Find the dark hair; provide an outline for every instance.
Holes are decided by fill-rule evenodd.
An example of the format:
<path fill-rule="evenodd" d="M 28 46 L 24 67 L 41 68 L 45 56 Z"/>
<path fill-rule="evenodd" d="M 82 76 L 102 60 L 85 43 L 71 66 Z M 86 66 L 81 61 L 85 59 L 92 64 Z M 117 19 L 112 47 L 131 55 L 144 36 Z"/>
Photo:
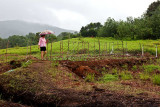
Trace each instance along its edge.
<path fill-rule="evenodd" d="M 41 35 L 41 37 L 45 37 L 45 35 Z"/>

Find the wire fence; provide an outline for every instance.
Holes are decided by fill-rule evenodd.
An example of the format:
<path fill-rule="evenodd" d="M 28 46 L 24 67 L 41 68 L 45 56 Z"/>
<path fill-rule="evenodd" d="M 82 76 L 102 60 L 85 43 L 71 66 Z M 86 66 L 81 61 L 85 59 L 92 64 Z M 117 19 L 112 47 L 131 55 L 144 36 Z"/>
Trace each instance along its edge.
<path fill-rule="evenodd" d="M 46 58 L 49 60 L 80 60 L 97 59 L 101 59 L 109 57 L 145 57 L 145 56 L 149 57 L 150 56 L 154 57 L 158 57 L 158 49 L 159 45 L 155 44 L 151 45 L 140 43 L 130 43 L 126 41 L 109 41 L 101 40 L 97 39 L 99 40 L 87 41 L 82 40 L 84 41 L 74 40 L 76 41 L 70 40 L 58 41 L 54 41 L 48 44 L 47 45 L 47 53 Z M 17 46 L 13 48 L 9 48 L 10 44 L 10 42 L 8 41 L 3 41 L 5 42 L 1 42 L 0 52 L 0 62 L 7 62 L 11 60 L 16 60 L 23 57 L 30 57 L 36 54 L 40 54 L 39 50 L 38 49 L 37 50 L 38 46 L 32 46 L 32 41 L 28 41 L 27 43 L 27 47 L 19 47 L 17 44 Z M 4 47 L 1 46 L 5 46 L 5 50 Z"/>

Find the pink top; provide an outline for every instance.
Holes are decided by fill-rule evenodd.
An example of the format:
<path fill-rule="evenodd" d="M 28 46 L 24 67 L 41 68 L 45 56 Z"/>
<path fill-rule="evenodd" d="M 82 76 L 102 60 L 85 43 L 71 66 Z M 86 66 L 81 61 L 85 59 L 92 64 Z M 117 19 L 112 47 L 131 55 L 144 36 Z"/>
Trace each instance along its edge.
<path fill-rule="evenodd" d="M 38 45 L 41 47 L 46 47 L 46 39 L 42 37 L 41 38 L 40 36 Z"/>

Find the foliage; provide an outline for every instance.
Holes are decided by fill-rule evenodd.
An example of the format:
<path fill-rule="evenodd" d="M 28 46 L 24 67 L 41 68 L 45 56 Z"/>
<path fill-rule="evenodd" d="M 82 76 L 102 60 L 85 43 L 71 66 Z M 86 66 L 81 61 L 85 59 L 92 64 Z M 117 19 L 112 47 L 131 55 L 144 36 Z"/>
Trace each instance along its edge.
<path fill-rule="evenodd" d="M 157 85 L 160 85 L 160 74 L 156 75 L 155 75 L 151 78 L 153 79 L 153 83 Z"/>
<path fill-rule="evenodd" d="M 22 67 L 28 67 L 31 63 L 32 65 L 32 61 L 30 60 L 26 61 L 28 62 L 23 62 L 22 65 Z"/>
<path fill-rule="evenodd" d="M 95 80 L 95 75 L 93 74 L 89 74 L 85 77 L 85 81 L 90 82 L 94 82 Z"/>
<path fill-rule="evenodd" d="M 146 73 L 150 73 L 156 70 L 160 70 L 160 66 L 158 65 L 150 64 L 152 65 L 143 65 L 143 68 Z"/>
<path fill-rule="evenodd" d="M 98 31 L 102 26 L 100 22 L 96 22 L 98 23 L 91 23 L 87 25 L 86 26 L 81 28 L 80 32 L 83 37 L 96 37 L 98 32 Z"/>
<path fill-rule="evenodd" d="M 118 75 L 106 74 L 104 74 L 103 77 L 100 78 L 100 81 L 105 82 L 115 81 L 118 80 Z"/>
<path fill-rule="evenodd" d="M 120 74 L 121 79 L 124 80 L 129 80 L 133 78 L 131 73 L 128 71 L 122 71 Z"/>
<path fill-rule="evenodd" d="M 150 79 L 150 75 L 147 73 L 140 73 L 139 76 L 141 80 L 146 80 Z"/>

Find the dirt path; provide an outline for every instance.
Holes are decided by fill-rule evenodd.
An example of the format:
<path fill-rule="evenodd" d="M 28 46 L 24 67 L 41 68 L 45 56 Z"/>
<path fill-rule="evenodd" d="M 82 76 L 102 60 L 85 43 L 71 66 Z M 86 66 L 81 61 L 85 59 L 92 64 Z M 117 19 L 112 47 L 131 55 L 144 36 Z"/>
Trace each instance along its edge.
<path fill-rule="evenodd" d="M 79 76 L 75 75 L 72 71 L 69 71 L 61 65 L 58 65 L 58 67 L 52 67 L 52 65 L 50 61 L 46 61 L 34 60 L 32 64 L 30 66 L 21 69 L 8 75 L 4 75 L 0 76 L 0 90 L 2 93 L 4 98 L 6 99 L 10 99 L 15 102 L 21 101 L 24 104 L 36 106 L 41 106 L 45 107 L 54 106 L 72 106 L 81 107 L 79 106 L 88 107 L 94 106 L 99 107 L 124 107 L 128 106 L 128 107 L 132 106 L 141 107 L 141 106 L 156 107 L 160 106 L 160 99 L 158 98 L 149 98 L 148 96 L 142 95 L 138 97 L 137 96 L 121 94 L 115 91 L 111 91 L 102 87 L 98 87 L 95 83 L 87 83 L 80 79 L 79 81 Z M 91 89 L 89 90 L 84 88 L 85 87 L 90 87 Z M 63 88 L 63 86 L 68 86 L 68 88 Z M 61 67 L 61 69 L 56 70 L 58 69 L 56 68 Z M 58 76 L 54 74 L 58 72 Z M 83 85 L 82 89 L 78 89 Z M 1 79 L 6 77 L 6 80 Z M 11 84 L 11 80 L 14 83 L 14 84 Z M 58 86 L 63 85 L 60 87 Z M 15 84 L 15 86 L 11 86 L 14 85 Z M 76 87 L 71 87 L 74 86 Z"/>

